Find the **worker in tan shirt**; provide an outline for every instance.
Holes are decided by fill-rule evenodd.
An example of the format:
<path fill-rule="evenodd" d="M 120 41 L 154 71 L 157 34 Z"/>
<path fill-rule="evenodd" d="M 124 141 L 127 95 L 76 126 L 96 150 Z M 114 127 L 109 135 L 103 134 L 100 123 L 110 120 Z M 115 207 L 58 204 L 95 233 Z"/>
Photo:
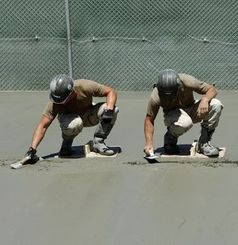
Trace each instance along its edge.
<path fill-rule="evenodd" d="M 50 84 L 50 100 L 44 109 L 39 123 L 33 135 L 31 146 L 27 152 L 26 155 L 30 156 L 33 162 L 37 158 L 36 153 L 38 146 L 44 137 L 47 130 L 51 123 L 57 116 L 61 128 L 63 141 L 59 153 L 60 157 L 70 156 L 72 152 L 71 146 L 75 137 L 81 132 L 84 127 L 89 127 L 97 125 L 94 135 L 93 144 L 94 151 L 104 155 L 112 155 L 115 153 L 104 142 L 113 127 L 117 117 L 118 109 L 116 106 L 117 93 L 113 88 L 98 83 L 94 81 L 82 79 L 76 80 L 75 81 L 67 75 L 62 74 L 55 77 Z M 101 103 L 93 104 L 93 97 L 106 97 L 106 101 Z"/>
<path fill-rule="evenodd" d="M 215 98 L 217 94 L 217 90 L 214 86 L 199 80 L 192 76 L 187 74 L 177 73 L 175 70 L 167 69 L 160 72 L 157 84 L 155 85 L 149 100 L 147 108 L 147 113 L 144 122 L 144 126 L 145 142 L 144 151 L 147 156 L 153 154 L 154 150 L 153 144 L 154 122 L 160 108 L 160 106 L 163 110 L 165 127 L 167 127 L 167 131 L 164 136 L 164 149 L 165 153 L 170 155 L 179 154 L 179 148 L 177 144 L 178 138 L 190 129 L 194 123 L 201 122 L 201 134 L 198 141 L 198 152 L 210 157 L 215 157 L 219 155 L 219 151 L 217 147 L 213 146 L 210 142 L 213 134 L 218 125 L 223 106 L 219 100 Z M 200 94 L 201 96 L 200 100 L 195 100 L 194 96 L 194 92 Z"/>

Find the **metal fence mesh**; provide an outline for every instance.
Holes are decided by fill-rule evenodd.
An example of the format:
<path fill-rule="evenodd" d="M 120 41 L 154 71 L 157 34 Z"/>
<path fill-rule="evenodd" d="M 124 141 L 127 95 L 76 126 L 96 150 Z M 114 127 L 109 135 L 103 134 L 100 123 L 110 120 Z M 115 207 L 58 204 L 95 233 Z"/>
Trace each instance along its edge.
<path fill-rule="evenodd" d="M 152 85 L 156 82 L 159 70 L 166 68 L 171 68 L 181 72 L 185 72 L 214 84 L 220 89 L 238 89 L 238 58 L 237 54 L 238 48 L 237 32 L 238 20 L 238 2 L 234 0 L 200 0 L 192 1 L 176 0 L 172 1 L 166 0 L 116 0 L 49 0 L 0 1 L 0 46 L 1 54 L 0 58 L 1 90 L 48 90 L 49 82 L 57 73 L 72 73 L 74 79 L 83 78 L 92 79 L 105 84 L 109 84 L 119 90 L 150 90 Z M 67 27 L 67 3 L 69 7 L 70 37 Z M 69 50 L 73 60 L 69 59 Z"/>

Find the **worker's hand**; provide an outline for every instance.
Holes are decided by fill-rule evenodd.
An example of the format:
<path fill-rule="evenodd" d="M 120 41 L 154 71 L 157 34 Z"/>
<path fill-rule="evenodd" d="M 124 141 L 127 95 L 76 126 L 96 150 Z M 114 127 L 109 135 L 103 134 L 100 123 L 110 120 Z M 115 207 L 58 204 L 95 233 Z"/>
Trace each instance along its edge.
<path fill-rule="evenodd" d="M 114 110 L 110 109 L 105 109 L 103 112 L 102 117 L 102 121 L 106 123 L 110 123 L 112 120 L 114 116 Z"/>
<path fill-rule="evenodd" d="M 27 152 L 26 151 L 25 157 L 28 157 L 29 158 L 29 162 L 32 163 L 34 163 L 38 161 L 39 159 L 37 155 L 36 154 L 37 151 L 31 147 L 30 147 Z"/>
<path fill-rule="evenodd" d="M 153 145 L 147 144 L 146 144 L 144 148 L 144 154 L 145 152 L 146 156 L 150 156 L 154 154 L 154 152 Z"/>
<path fill-rule="evenodd" d="M 202 98 L 199 104 L 198 109 L 198 116 L 201 117 L 207 113 L 208 112 L 209 102 L 206 98 Z"/>

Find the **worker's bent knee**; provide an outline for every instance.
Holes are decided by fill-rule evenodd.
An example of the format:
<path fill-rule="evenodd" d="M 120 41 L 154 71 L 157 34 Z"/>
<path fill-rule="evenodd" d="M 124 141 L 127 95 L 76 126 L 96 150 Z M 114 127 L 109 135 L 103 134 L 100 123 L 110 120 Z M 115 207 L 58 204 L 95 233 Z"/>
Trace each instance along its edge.
<path fill-rule="evenodd" d="M 221 112 L 224 106 L 223 105 L 220 101 L 221 100 L 219 100 L 215 98 L 211 100 L 210 105 L 211 110 L 218 112 L 217 113 Z"/>
<path fill-rule="evenodd" d="M 63 134 L 67 136 L 75 136 L 79 134 L 82 131 L 83 127 L 83 122 L 81 118 L 81 117 L 73 115 L 62 115 L 64 116 L 59 116 L 59 120 L 61 129 Z"/>
<path fill-rule="evenodd" d="M 190 129 L 192 128 L 193 124 L 192 119 L 189 117 L 184 117 L 183 120 L 181 120 L 172 124 L 171 126 L 170 124 L 169 130 L 172 134 L 173 135 L 178 137 L 182 135 Z"/>

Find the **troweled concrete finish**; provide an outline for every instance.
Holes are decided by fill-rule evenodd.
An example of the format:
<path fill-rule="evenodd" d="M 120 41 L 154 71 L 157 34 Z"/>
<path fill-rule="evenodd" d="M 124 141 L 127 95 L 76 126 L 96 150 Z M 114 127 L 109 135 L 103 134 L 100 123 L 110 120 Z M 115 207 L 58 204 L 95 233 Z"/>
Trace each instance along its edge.
<path fill-rule="evenodd" d="M 143 148 L 144 144 L 143 123 L 149 93 L 119 92 L 118 103 L 120 110 L 117 123 L 107 141 L 109 145 L 121 146 L 122 152 L 115 158 L 85 159 L 53 159 L 39 162 L 34 165 L 25 167 L 19 170 L 10 169 L 9 163 L 21 158 L 28 148 L 30 143 L 33 131 L 39 120 L 41 112 L 48 98 L 47 92 L 0 92 L 1 127 L 0 150 L 0 191 L 1 195 L 0 210 L 0 234 L 2 245 L 52 244 L 115 245 L 123 244 L 134 245 L 144 244 L 157 245 L 185 244 L 233 245 L 237 244 L 238 214 L 238 157 L 236 140 L 238 135 L 237 124 L 237 91 L 220 91 L 218 97 L 223 103 L 225 107 L 218 129 L 213 139 L 213 143 L 227 148 L 225 159 L 218 162 L 210 161 L 166 162 L 161 159 L 158 163 L 150 164 L 143 159 Z M 55 121 L 49 129 L 45 138 L 38 149 L 38 155 L 42 156 L 57 152 L 61 142 L 61 136 L 57 121 Z M 156 123 L 155 138 L 155 145 L 160 147 L 163 143 L 164 128 L 161 112 Z M 181 137 L 179 143 L 184 144 L 191 143 L 199 134 L 199 125 L 195 125 L 187 134 Z M 90 140 L 93 134 L 93 128 L 85 128 L 80 136 L 75 140 L 74 145 L 81 145 Z"/>

